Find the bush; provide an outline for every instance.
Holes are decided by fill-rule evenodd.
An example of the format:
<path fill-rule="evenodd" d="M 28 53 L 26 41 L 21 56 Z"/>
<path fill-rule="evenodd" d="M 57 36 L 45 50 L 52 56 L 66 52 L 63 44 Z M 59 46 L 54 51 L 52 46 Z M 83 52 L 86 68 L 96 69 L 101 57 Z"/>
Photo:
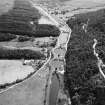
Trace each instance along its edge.
<path fill-rule="evenodd" d="M 8 33 L 0 33 L 0 41 L 10 41 L 16 38 L 16 35 L 15 35 Z"/>
<path fill-rule="evenodd" d="M 21 42 L 27 41 L 31 39 L 29 37 L 19 36 L 18 41 Z"/>

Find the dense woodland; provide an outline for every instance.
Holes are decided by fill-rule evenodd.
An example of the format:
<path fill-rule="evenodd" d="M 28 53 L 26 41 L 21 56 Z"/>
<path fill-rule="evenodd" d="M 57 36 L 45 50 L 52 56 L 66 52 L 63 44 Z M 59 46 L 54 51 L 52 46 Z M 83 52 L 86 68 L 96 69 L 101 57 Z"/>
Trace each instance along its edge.
<path fill-rule="evenodd" d="M 15 50 L 12 49 L 0 48 L 0 59 L 7 59 L 11 60 L 16 59 L 14 60 L 19 59 L 45 59 L 45 55 L 44 55 L 41 53 L 40 52 L 27 49 L 13 49 Z"/>
<path fill-rule="evenodd" d="M 94 54 L 93 49 L 94 39 L 96 39 L 98 43 L 97 43 L 96 47 L 96 51 L 99 55 L 100 59 L 102 59 L 102 60 L 105 65 L 105 11 L 104 9 L 93 12 L 89 12 L 87 13 L 77 14 L 75 15 L 67 21 L 67 23 L 70 27 L 72 30 L 71 38 L 70 38 L 66 55 L 66 63 L 65 82 L 65 86 L 69 91 L 72 102 L 72 105 L 105 105 L 105 80 L 99 72 L 99 67 L 98 69 L 97 62 L 98 62 L 96 57 Z M 83 29 L 83 25 L 85 24 L 86 25 L 85 29 Z M 102 70 L 105 70 L 105 68 L 102 68 Z"/>
<path fill-rule="evenodd" d="M 18 42 L 23 42 L 28 41 L 32 38 L 24 36 L 19 36 L 18 38 Z"/>
<path fill-rule="evenodd" d="M 55 36 L 53 37 L 59 36 L 60 31 L 59 30 L 56 26 L 45 24 L 47 25 L 42 24 L 38 24 L 38 21 L 41 17 L 41 15 L 38 10 L 33 7 L 32 6 L 29 2 L 29 1 L 20 0 L 16 0 L 12 9 L 8 10 L 8 12 L 4 13 L 3 12 L 0 16 L 0 32 L 5 33 L 9 33 L 13 34 L 26 36 L 33 37 L 42 37 Z M 33 22 L 33 24 L 30 23 Z M 8 35 L 7 37 L 9 37 Z"/>

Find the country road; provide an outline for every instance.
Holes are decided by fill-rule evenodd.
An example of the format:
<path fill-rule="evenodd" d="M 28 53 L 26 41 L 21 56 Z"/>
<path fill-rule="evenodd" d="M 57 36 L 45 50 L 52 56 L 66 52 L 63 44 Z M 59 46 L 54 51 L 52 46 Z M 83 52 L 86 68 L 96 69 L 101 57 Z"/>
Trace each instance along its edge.
<path fill-rule="evenodd" d="M 57 80 L 59 85 L 60 84 L 65 85 L 63 83 L 64 70 L 65 60 L 65 54 L 67 50 L 67 45 L 71 34 L 71 30 L 66 23 L 62 22 L 63 23 L 60 23 L 47 12 L 42 8 L 40 6 L 36 5 L 32 2 L 31 3 L 33 6 L 35 8 L 42 14 L 48 18 L 55 26 L 59 28 L 60 32 L 61 32 L 57 40 L 57 42 L 56 47 L 51 50 L 50 55 L 48 59 L 44 65 L 38 70 L 29 78 L 28 78 L 21 82 L 12 86 L 7 89 L 0 92 L 0 104 L 3 104 L 1 103 L 8 105 L 14 105 L 17 100 L 19 100 L 19 104 L 22 104 L 27 101 L 27 102 L 27 104 L 34 103 L 34 102 L 43 98 L 43 105 L 52 105 L 57 103 L 58 98 L 59 92 L 61 89 L 63 92 L 64 85 L 63 87 L 60 85 L 57 87 L 57 91 L 56 92 L 57 94 L 54 93 L 53 90 L 56 90 L 56 84 L 55 81 Z M 34 85 L 40 84 L 41 86 L 40 90 L 38 86 L 31 90 L 30 91 L 29 84 L 33 85 L 31 87 Z M 32 90 L 33 92 L 33 98 L 36 93 L 38 97 L 36 97 L 36 99 L 31 102 L 32 98 L 31 99 L 32 95 L 28 95 Z M 44 76 L 40 77 L 39 80 L 38 79 L 38 77 L 41 72 Z M 35 105 L 42 105 L 42 103 L 38 101 Z M 41 93 L 39 92 L 43 90 L 45 89 L 45 92 Z M 26 86 L 29 91 L 25 92 Z M 34 81 L 34 79 L 41 82 L 38 82 Z M 26 100 L 26 97 L 29 97 L 28 100 Z M 56 73 L 56 76 L 52 75 Z M 47 76 L 47 80 L 45 80 L 46 76 Z M 23 97 L 21 95 L 21 93 L 23 93 Z M 12 100 L 11 102 L 11 97 L 13 97 Z M 50 88 L 54 86 L 55 88 Z M 2 97 L 5 95 L 5 98 Z M 65 94 L 61 93 L 64 95 L 67 95 Z M 10 96 L 8 99 L 8 95 Z M 25 98 L 22 100 L 21 98 Z M 36 84 L 34 84 L 35 82 L 36 82 Z M 22 97 L 20 98 L 19 95 L 20 96 Z M 68 103 L 67 101 L 65 102 Z M 43 77 L 44 79 L 42 79 Z M 36 88 L 36 90 L 34 89 Z M 18 93 L 17 91 L 18 89 Z M 37 94 L 36 92 L 37 90 Z M 44 93 L 44 97 L 43 95 Z M 67 100 L 67 96 L 66 99 Z M 8 102 L 9 100 L 9 104 Z"/>

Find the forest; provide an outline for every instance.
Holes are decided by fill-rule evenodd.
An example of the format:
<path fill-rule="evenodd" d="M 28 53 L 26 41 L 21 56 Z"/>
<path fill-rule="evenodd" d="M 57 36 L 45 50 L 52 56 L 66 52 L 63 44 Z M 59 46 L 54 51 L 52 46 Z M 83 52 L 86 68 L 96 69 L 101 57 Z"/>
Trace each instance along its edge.
<path fill-rule="evenodd" d="M 42 15 L 40 14 L 38 10 L 33 7 L 32 6 L 28 1 L 26 2 L 25 2 L 21 0 L 16 0 L 14 3 L 14 5 L 12 9 L 8 10 L 8 12 L 2 13 L 0 16 L 0 32 L 5 33 L 9 33 L 17 35 L 27 36 L 32 37 L 48 37 L 52 36 L 55 37 L 59 36 L 60 32 L 58 28 L 56 26 L 48 24 L 38 24 L 38 22 Z M 33 22 L 33 24 L 30 23 Z"/>
<path fill-rule="evenodd" d="M 100 73 L 97 64 L 98 61 L 96 56 L 94 55 L 94 51 L 93 47 L 94 43 L 94 39 L 96 39 L 98 43 L 97 44 L 95 50 L 99 55 L 99 57 L 103 62 L 105 64 L 105 22 L 105 9 L 100 9 L 102 10 L 99 10 L 92 12 L 77 14 L 76 14 L 67 21 L 67 23 L 72 30 L 71 36 L 68 45 L 67 52 L 65 57 L 66 61 L 65 74 L 65 87 L 68 89 L 72 103 L 72 105 L 105 105 L 105 80 Z M 104 66 L 101 70 L 105 70 Z"/>
<path fill-rule="evenodd" d="M 36 59 L 34 60 L 39 59 L 45 59 L 45 55 L 44 55 L 40 52 L 39 51 L 35 51 L 27 49 L 8 49 L 1 47 L 0 50 L 0 59 L 6 59 L 11 60 L 24 59 L 30 60 L 31 59 Z"/>

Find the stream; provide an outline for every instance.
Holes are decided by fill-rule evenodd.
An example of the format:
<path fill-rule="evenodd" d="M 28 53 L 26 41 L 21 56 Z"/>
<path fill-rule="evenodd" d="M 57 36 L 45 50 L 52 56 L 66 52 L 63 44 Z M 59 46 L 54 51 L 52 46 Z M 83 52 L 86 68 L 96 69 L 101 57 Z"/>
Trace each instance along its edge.
<path fill-rule="evenodd" d="M 52 83 L 50 87 L 50 91 L 51 90 L 50 92 L 49 99 L 49 105 L 56 105 L 57 95 L 58 97 L 59 85 L 59 81 L 57 76 L 54 72 L 54 74 L 51 81 L 52 81 Z"/>

